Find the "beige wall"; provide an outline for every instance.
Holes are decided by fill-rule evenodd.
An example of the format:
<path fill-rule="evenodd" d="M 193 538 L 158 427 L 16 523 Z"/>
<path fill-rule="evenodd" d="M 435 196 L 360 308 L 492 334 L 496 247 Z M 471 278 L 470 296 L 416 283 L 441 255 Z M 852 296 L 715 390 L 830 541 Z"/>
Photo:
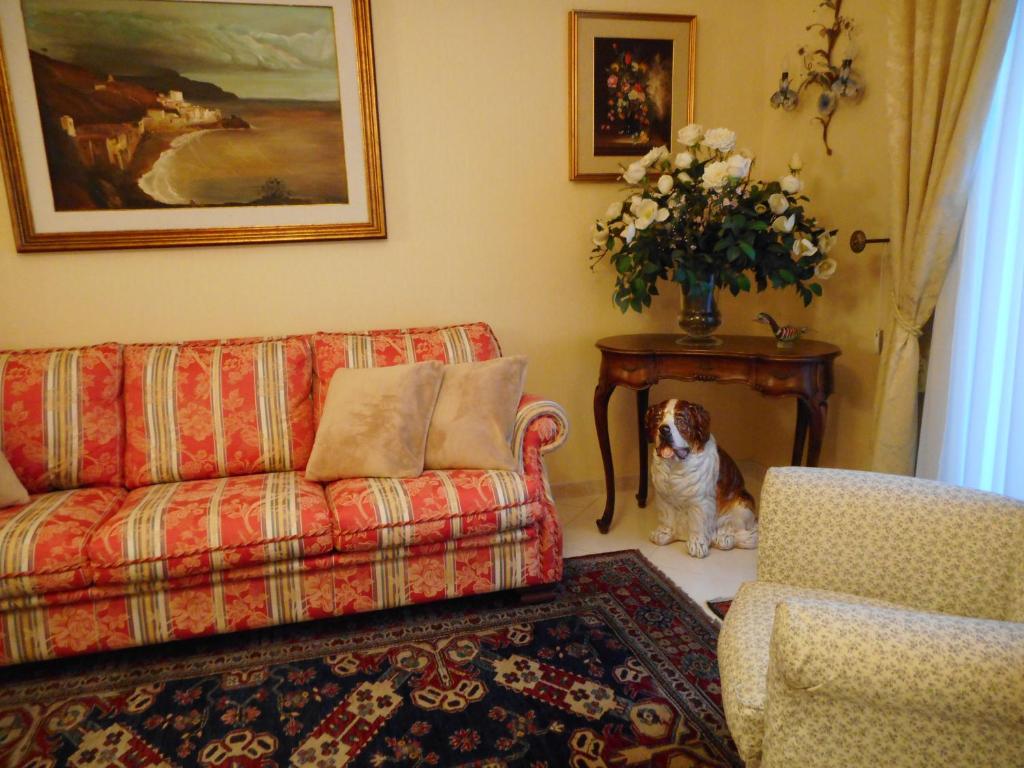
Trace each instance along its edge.
<path fill-rule="evenodd" d="M 641 331 L 673 331 L 678 300 L 671 290 L 650 314 L 621 316 L 611 303 L 611 274 L 587 269 L 589 225 L 616 194 L 616 185 L 567 181 L 567 12 L 575 4 L 562 0 L 374 0 L 373 11 L 389 239 L 382 241 L 34 255 L 16 254 L 7 216 L 0 219 L 0 347 L 81 344 L 107 340 L 136 341 L 440 324 L 481 319 L 492 323 L 507 352 L 530 355 L 529 389 L 563 402 L 573 421 L 573 438 L 551 461 L 554 482 L 580 482 L 601 477 L 590 406 L 599 356 L 592 344 L 600 336 Z M 847 233 L 858 226 L 873 234 L 886 232 L 886 177 L 883 57 L 885 32 L 880 10 L 855 8 L 863 31 L 860 48 L 869 91 L 862 105 L 840 112 L 833 127 L 834 158 L 824 159 L 809 105 L 794 114 L 775 113 L 767 105 L 784 52 L 793 56 L 817 0 L 775 3 L 705 0 L 587 0 L 586 8 L 698 14 L 697 120 L 708 126 L 727 125 L 758 155 L 757 172 L 779 174 L 793 150 L 802 152 L 815 209 Z M 766 295 L 723 300 L 726 332 L 764 332 L 750 320 L 762 307 L 815 329 L 815 336 L 843 346 L 824 461 L 844 466 L 867 466 L 871 405 L 877 358 L 871 351 L 878 310 L 877 253 L 855 257 L 840 249 L 841 269 L 818 306 L 804 312 L 792 296 Z M 769 464 L 787 461 L 793 403 L 768 401 L 740 387 L 664 384 L 655 392 L 701 399 L 711 407 L 720 440 L 738 456 Z M 621 473 L 636 472 L 629 394 L 613 397 L 613 432 Z"/>

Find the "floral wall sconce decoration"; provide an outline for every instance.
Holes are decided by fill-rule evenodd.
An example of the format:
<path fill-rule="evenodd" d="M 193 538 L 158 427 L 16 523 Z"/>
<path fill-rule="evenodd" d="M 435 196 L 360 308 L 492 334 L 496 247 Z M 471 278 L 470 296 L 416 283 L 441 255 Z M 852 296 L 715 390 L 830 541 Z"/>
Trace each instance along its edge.
<path fill-rule="evenodd" d="M 814 119 L 822 125 L 822 136 L 828 156 L 833 153 L 828 141 L 829 126 L 841 99 L 856 102 L 863 93 L 863 85 L 860 79 L 852 70 L 853 62 L 856 52 L 852 37 L 854 26 L 853 20 L 841 14 L 842 0 L 823 0 L 818 6 L 832 12 L 831 22 L 818 22 L 806 26 L 807 31 L 816 29 L 825 42 L 819 47 L 803 46 L 797 50 L 802 60 L 803 72 L 799 83 L 794 87 L 791 81 L 789 67 L 784 64 L 778 90 L 770 97 L 771 107 L 790 111 L 794 110 L 799 102 L 799 96 L 808 86 L 817 85 L 820 90 L 816 103 L 817 115 Z M 835 62 L 837 43 L 845 35 L 847 43 L 837 66 Z"/>

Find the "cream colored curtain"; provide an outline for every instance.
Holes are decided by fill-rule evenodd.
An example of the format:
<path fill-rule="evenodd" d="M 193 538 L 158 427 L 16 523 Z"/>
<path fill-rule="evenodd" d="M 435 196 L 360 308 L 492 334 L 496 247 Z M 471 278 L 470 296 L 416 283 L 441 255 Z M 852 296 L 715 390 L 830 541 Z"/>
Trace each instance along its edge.
<path fill-rule="evenodd" d="M 876 392 L 873 467 L 876 471 L 913 474 L 917 442 L 917 404 L 920 330 L 932 314 L 944 280 L 964 213 L 971 172 L 1017 0 L 894 0 L 890 12 L 889 111 L 893 168 L 892 231 L 889 258 L 892 314 Z"/>

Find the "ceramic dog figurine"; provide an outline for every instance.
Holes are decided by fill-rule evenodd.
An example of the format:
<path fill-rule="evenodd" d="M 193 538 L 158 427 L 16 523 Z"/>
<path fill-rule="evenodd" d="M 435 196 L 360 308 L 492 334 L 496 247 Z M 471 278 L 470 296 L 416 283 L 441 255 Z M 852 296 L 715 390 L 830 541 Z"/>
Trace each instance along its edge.
<path fill-rule="evenodd" d="M 735 547 L 754 548 L 757 544 L 757 518 L 753 498 L 745 488 L 741 472 L 731 457 L 719 447 L 710 431 L 710 416 L 702 406 L 677 399 L 671 399 L 649 407 L 645 422 L 649 438 L 654 445 L 651 474 L 659 516 L 659 525 L 650 535 L 654 543 L 664 545 L 677 540 L 686 540 L 690 556 L 701 558 L 707 556 L 710 546 L 725 550 Z"/>

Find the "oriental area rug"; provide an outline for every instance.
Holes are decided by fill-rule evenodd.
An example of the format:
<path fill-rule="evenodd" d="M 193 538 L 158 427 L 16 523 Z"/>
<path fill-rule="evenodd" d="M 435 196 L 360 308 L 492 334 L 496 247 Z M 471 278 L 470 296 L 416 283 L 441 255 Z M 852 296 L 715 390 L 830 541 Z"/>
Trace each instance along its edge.
<path fill-rule="evenodd" d="M 491 595 L 240 634 L 0 670 L 0 765 L 93 767 L 192 766 L 230 767 L 338 766 L 593 768 L 604 766 L 741 766 L 722 713 L 716 653 L 717 628 L 704 612 L 635 550 L 566 560 L 566 575 L 552 601 L 526 606 L 510 595 Z"/>

